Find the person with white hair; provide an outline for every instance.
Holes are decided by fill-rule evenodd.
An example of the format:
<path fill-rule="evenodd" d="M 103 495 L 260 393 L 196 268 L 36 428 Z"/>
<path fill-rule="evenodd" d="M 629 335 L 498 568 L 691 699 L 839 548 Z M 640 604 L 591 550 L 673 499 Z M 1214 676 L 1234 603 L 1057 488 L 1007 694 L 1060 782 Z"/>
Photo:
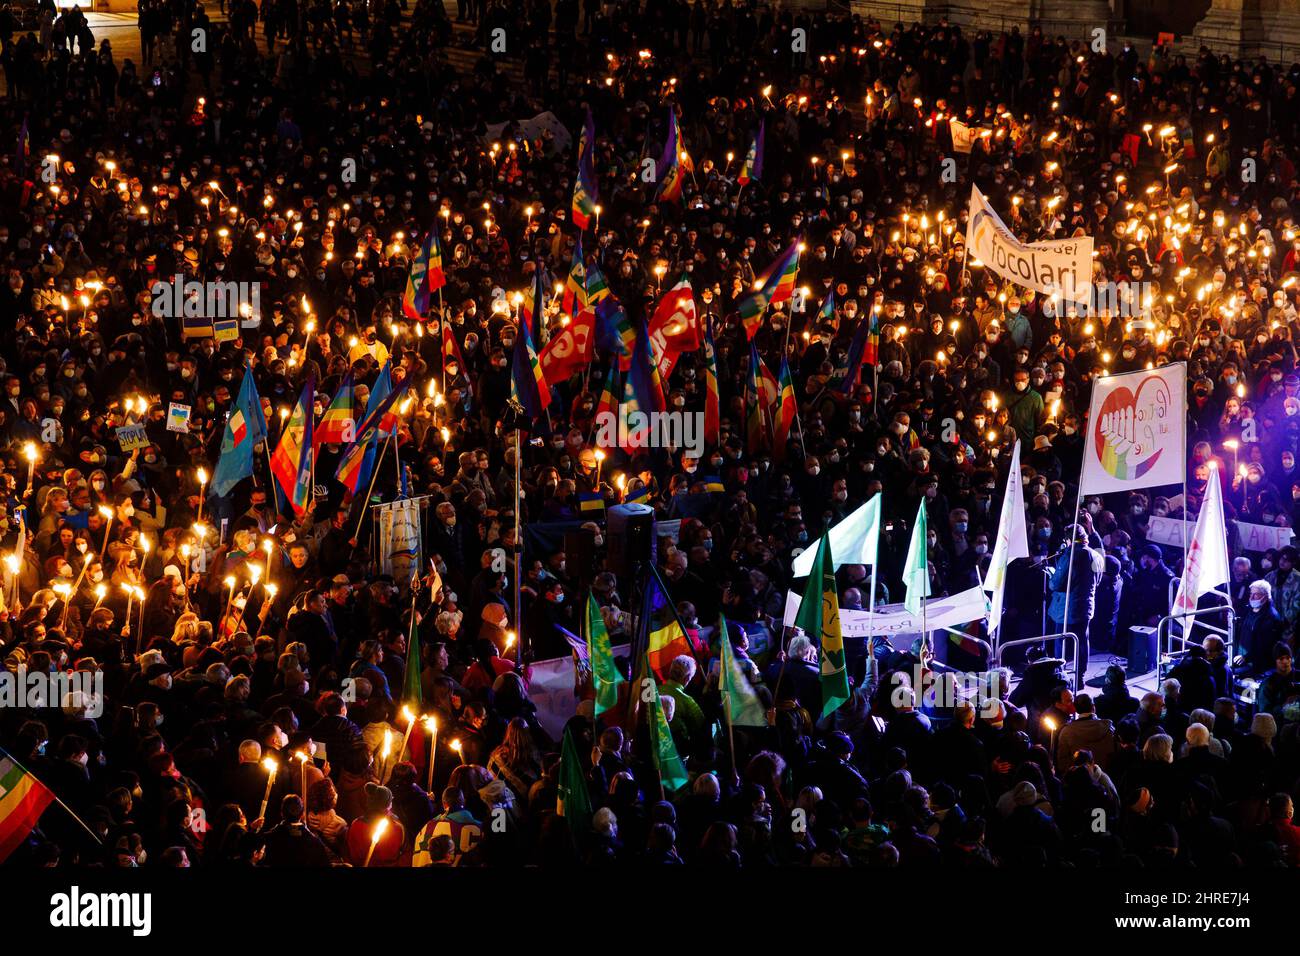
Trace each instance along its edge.
<path fill-rule="evenodd" d="M 1199 708 L 1192 711 L 1189 715 L 1190 724 L 1178 752 L 1178 758 L 1185 757 L 1192 746 L 1191 742 L 1191 735 L 1195 726 L 1200 725 L 1204 727 L 1209 735 L 1204 745 L 1208 748 L 1211 753 L 1219 757 L 1228 758 L 1231 752 L 1231 744 L 1226 740 L 1215 736 L 1213 732 L 1215 725 L 1215 715 L 1210 709 Z"/>
<path fill-rule="evenodd" d="M 788 691 L 811 715 L 820 716 L 822 709 L 821 677 L 818 663 L 817 648 L 806 635 L 797 635 L 791 641 L 783 657 L 770 663 L 763 675 L 766 685 L 774 690 L 779 687 L 781 696 L 785 697 Z"/>
<path fill-rule="evenodd" d="M 1247 610 L 1239 616 L 1236 629 L 1236 656 L 1233 662 L 1235 671 L 1259 677 L 1274 666 L 1274 646 L 1283 638 L 1287 625 L 1273 603 L 1273 587 L 1268 581 L 1261 579 L 1251 583 Z"/>
<path fill-rule="evenodd" d="M 1188 785 L 1197 780 L 1213 780 L 1217 793 L 1225 793 L 1229 782 L 1230 765 L 1226 759 L 1214 753 L 1210 745 L 1214 739 L 1208 724 L 1198 722 L 1190 724 L 1185 733 L 1184 752 L 1175 765 L 1182 782 Z"/>
<path fill-rule="evenodd" d="M 586 863 L 616 862 L 621 853 L 622 845 L 618 835 L 618 820 L 613 810 L 608 807 L 602 807 L 593 814 L 591 821 L 592 839 Z"/>
<path fill-rule="evenodd" d="M 670 662 L 668 669 L 668 679 L 660 685 L 659 692 L 665 703 L 664 712 L 681 755 L 685 757 L 698 751 L 700 747 L 707 746 L 708 723 L 698 702 L 688 689 L 696 677 L 698 666 L 695 658 L 689 655 L 679 655 Z"/>

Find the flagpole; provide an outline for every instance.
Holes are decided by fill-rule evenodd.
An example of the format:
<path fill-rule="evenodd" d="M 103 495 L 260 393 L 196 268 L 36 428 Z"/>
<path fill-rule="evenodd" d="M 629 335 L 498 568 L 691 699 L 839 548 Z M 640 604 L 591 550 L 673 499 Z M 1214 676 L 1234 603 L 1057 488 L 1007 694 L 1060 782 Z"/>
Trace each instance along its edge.
<path fill-rule="evenodd" d="M 921 597 L 922 624 L 922 656 L 924 659 L 924 653 L 927 647 L 930 647 L 930 637 L 928 627 L 928 611 L 927 607 L 928 597 Z M 929 585 L 929 562 L 927 554 L 925 572 L 927 576 L 927 583 L 926 592 L 930 590 Z"/>
<path fill-rule="evenodd" d="M 879 561 L 879 542 L 877 538 L 875 561 L 871 564 L 868 628 L 867 632 L 868 642 L 867 686 L 869 693 L 874 691 L 877 677 L 877 663 L 874 652 L 874 619 L 877 573 L 876 569 Z"/>
<path fill-rule="evenodd" d="M 738 777 L 734 744 L 734 731 L 730 713 L 730 692 L 722 691 L 723 705 L 723 715 L 727 728 L 733 778 Z M 725 632 L 721 635 L 721 640 L 729 640 Z M 720 682 L 724 681 L 724 676 L 720 671 L 719 678 Z"/>
<path fill-rule="evenodd" d="M 269 483 L 272 489 L 272 493 L 276 499 L 276 509 L 277 515 L 280 511 L 280 495 L 278 485 L 272 465 L 271 456 L 271 451 L 269 445 L 269 435 L 263 440 L 264 451 L 268 467 L 269 477 Z"/>
<path fill-rule="evenodd" d="M 1070 606 L 1070 596 L 1076 543 L 1080 527 L 1078 523 L 1083 480 L 1081 475 L 1076 492 L 1076 503 L 1072 521 L 1072 525 L 1076 530 L 1072 533 L 1069 548 L 1065 597 L 1062 625 L 1066 634 L 1071 623 Z M 1081 665 L 1079 660 L 1082 648 L 1076 636 L 1074 676 L 1076 688 L 1082 685 Z M 1010 476 L 1018 480 L 1019 476 Z"/>
<path fill-rule="evenodd" d="M 60 806 L 102 847 L 104 843 L 100 838 L 51 788 L 46 785 L 33 773 L 25 768 L 14 756 L 0 747 L 0 754 L 11 760 L 17 767 L 43 787 L 50 795 L 53 800 Z"/>
<path fill-rule="evenodd" d="M 447 358 L 445 346 L 445 341 L 448 336 L 452 335 L 443 297 L 442 286 L 437 289 L 439 297 L 439 311 L 441 322 L 440 327 L 442 334 L 442 340 L 439 344 L 442 352 L 441 375 L 442 392 L 445 398 L 447 390 L 446 385 L 446 364 Z"/>
<path fill-rule="evenodd" d="M 403 475 L 400 457 L 400 442 L 394 442 L 395 466 L 397 486 L 396 492 L 398 497 L 402 497 L 403 482 L 402 479 Z M 395 437 L 398 425 L 394 425 L 394 436 Z"/>
<path fill-rule="evenodd" d="M 523 663 L 523 653 L 524 631 L 521 618 L 521 573 L 522 549 L 520 540 L 521 472 L 521 444 L 522 428 L 520 423 L 516 421 L 515 438 L 515 449 L 516 453 L 514 491 L 514 623 L 517 631 L 516 658 L 517 663 L 522 669 Z"/>
<path fill-rule="evenodd" d="M 394 439 L 391 433 L 386 440 L 377 460 L 373 465 L 371 480 L 364 499 L 360 518 L 353 536 L 355 538 L 359 536 L 368 508 L 368 503 L 379 473 L 382 460 L 386 453 L 389 444 Z"/>

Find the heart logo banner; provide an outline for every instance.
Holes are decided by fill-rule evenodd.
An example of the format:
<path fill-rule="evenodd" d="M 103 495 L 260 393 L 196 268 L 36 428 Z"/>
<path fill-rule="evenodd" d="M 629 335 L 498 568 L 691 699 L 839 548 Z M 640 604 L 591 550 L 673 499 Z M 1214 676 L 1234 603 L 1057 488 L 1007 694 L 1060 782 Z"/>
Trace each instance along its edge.
<path fill-rule="evenodd" d="M 1109 376 L 1094 380 L 1081 481 L 1081 494 L 1100 494 L 1182 483 L 1184 475 L 1187 412 L 1186 363 L 1178 363 L 1156 368 Z"/>

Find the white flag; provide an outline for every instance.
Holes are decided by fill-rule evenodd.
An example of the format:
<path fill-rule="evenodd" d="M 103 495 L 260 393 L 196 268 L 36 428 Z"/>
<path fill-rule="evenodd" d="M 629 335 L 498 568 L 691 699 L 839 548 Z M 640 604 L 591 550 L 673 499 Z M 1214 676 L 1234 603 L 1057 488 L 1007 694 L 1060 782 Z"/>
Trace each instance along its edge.
<path fill-rule="evenodd" d="M 991 594 L 989 621 L 990 635 L 1000 628 L 1008 563 L 1012 560 L 1030 557 L 1028 544 L 1020 460 L 1021 443 L 1017 440 L 1012 452 L 1008 477 L 999 523 L 997 538 L 990 562 L 988 575 L 983 584 L 984 590 Z"/>
<path fill-rule="evenodd" d="M 871 566 L 876 565 L 881 523 L 881 495 L 877 494 L 829 530 L 830 541 L 834 570 L 845 564 L 859 564 Z M 807 577 L 811 572 L 820 542 L 819 538 L 812 542 L 793 561 L 793 577 Z"/>
<path fill-rule="evenodd" d="M 950 120 L 950 133 L 954 151 L 967 154 L 972 151 L 973 145 L 978 136 L 978 130 L 953 117 Z"/>
<path fill-rule="evenodd" d="M 1184 479 L 1187 408 L 1186 387 L 1187 363 L 1175 363 L 1158 368 L 1096 378 L 1093 385 L 1081 478 L 1081 495 L 1132 491 L 1162 485 L 1180 484 Z"/>
<path fill-rule="evenodd" d="M 1230 569 L 1220 480 L 1212 462 L 1206 493 L 1199 513 L 1172 611 L 1176 614 L 1195 610 L 1200 597 L 1211 592 L 1217 587 L 1226 587 L 1230 581 Z"/>

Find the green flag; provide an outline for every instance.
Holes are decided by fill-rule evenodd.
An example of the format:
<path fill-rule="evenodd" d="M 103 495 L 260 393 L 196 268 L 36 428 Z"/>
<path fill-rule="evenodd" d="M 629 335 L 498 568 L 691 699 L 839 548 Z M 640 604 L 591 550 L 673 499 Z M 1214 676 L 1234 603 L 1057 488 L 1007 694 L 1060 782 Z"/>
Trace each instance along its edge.
<path fill-rule="evenodd" d="M 571 732 L 566 729 L 563 738 L 557 790 L 557 814 L 566 818 L 572 831 L 583 829 L 589 824 L 592 813 L 586 778 L 579 753 Z"/>
<path fill-rule="evenodd" d="M 931 596 L 927 550 L 928 536 L 927 519 L 924 500 L 918 507 L 918 512 L 910 542 L 902 577 L 906 590 L 905 606 L 908 612 L 914 616 L 918 616 L 922 613 L 923 599 Z"/>
<path fill-rule="evenodd" d="M 752 686 L 736 660 L 729 638 L 726 618 L 720 614 L 720 666 L 719 687 L 724 699 L 727 714 L 733 726 L 745 726 L 762 727 L 767 726 L 766 713 Z"/>
<path fill-rule="evenodd" d="M 677 751 L 666 715 L 664 713 L 656 681 L 651 676 L 647 681 L 652 689 L 649 726 L 653 758 L 665 790 L 676 791 L 686 784 L 689 779 L 683 763 Z"/>
<path fill-rule="evenodd" d="M 833 561 L 829 534 L 822 536 L 799 608 L 795 623 L 807 636 L 819 641 L 819 666 L 823 703 L 822 716 L 830 714 L 850 697 L 840 621 Z"/>
<path fill-rule="evenodd" d="M 422 708 L 421 651 L 418 626 L 413 620 L 409 638 L 405 665 L 401 703 L 410 705 L 413 712 L 418 714 Z"/>
<path fill-rule="evenodd" d="M 625 680 L 616 666 L 608 633 L 598 603 L 589 591 L 584 627 L 595 698 L 595 716 L 599 715 L 614 708 L 618 702 L 618 685 Z"/>

